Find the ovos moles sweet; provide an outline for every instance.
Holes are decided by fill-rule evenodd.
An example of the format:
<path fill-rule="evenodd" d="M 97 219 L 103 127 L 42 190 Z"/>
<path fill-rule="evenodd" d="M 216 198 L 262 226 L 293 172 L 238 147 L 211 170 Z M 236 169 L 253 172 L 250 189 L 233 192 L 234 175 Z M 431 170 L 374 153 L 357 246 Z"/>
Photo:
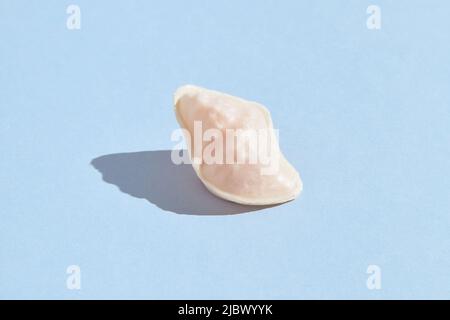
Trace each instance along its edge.
<path fill-rule="evenodd" d="M 180 87 L 175 93 L 174 98 L 175 113 L 178 121 L 183 130 L 193 168 L 200 179 L 209 190 L 218 197 L 241 204 L 254 205 L 267 205 L 285 202 L 296 198 L 302 190 L 302 182 L 298 173 L 295 169 L 285 158 L 278 147 L 277 132 L 273 127 L 269 111 L 263 105 L 226 94 L 190 85 Z"/>

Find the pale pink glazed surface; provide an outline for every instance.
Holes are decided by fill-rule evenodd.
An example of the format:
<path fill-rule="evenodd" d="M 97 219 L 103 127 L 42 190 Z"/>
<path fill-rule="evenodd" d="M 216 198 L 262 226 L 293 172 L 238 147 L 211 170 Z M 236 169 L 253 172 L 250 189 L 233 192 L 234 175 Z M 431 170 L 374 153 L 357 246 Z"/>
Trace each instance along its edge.
<path fill-rule="evenodd" d="M 272 174 L 261 174 L 261 170 L 265 165 L 260 162 L 250 164 L 246 161 L 240 164 L 211 164 L 203 163 L 193 166 L 199 177 L 213 193 L 228 200 L 246 204 L 268 204 L 284 202 L 294 199 L 300 192 L 303 186 L 298 173 L 287 161 L 276 146 L 276 152 L 279 162 L 278 170 Z M 189 131 L 191 137 L 194 137 L 194 121 L 201 121 L 203 131 L 212 128 L 220 129 L 224 137 L 223 144 L 226 145 L 227 141 L 226 129 L 266 129 L 272 127 L 270 115 L 264 107 L 254 102 L 246 101 L 242 99 L 214 91 L 192 86 L 184 86 L 177 90 L 175 97 L 175 110 L 181 126 Z M 234 150 L 225 149 L 224 158 L 230 151 L 236 160 L 236 152 L 240 153 L 248 161 L 248 149 L 256 146 L 246 140 L 239 144 L 234 140 Z M 194 153 L 193 147 L 195 143 L 191 143 L 190 155 L 202 157 L 202 153 Z M 203 151 L 211 141 L 203 141 Z"/>

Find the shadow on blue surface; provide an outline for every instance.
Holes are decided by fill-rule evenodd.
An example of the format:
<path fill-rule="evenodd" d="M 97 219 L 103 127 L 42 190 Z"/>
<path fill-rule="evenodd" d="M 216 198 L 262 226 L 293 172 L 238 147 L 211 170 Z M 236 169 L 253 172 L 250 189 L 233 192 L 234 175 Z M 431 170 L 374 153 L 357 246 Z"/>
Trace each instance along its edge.
<path fill-rule="evenodd" d="M 145 199 L 164 210 L 179 214 L 196 215 L 227 215 L 238 214 L 265 209 L 271 206 L 251 206 L 241 205 L 220 199 L 210 193 L 196 175 L 191 165 L 184 164 L 178 165 L 172 163 L 170 150 L 158 150 L 127 153 L 120 153 L 104 155 L 93 159 L 91 163 L 102 175 L 104 181 L 117 186 L 123 192 L 137 198 Z"/>

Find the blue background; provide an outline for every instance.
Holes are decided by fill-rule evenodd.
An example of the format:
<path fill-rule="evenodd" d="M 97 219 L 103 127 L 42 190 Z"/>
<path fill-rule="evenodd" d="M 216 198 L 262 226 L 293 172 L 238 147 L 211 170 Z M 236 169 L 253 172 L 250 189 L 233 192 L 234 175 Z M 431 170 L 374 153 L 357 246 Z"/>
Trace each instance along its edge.
<path fill-rule="evenodd" d="M 107 298 L 193 299 L 202 298 L 297 298 L 450 298 L 450 22 L 448 1 L 195 1 L 74 1 L 81 9 L 81 30 L 66 29 L 66 1 L 0 1 L 0 298 L 60 298 L 64 299 Z M 116 185 L 106 183 L 90 161 L 104 155 L 171 149 L 170 133 L 178 127 L 172 109 L 172 92 L 188 82 L 261 102 L 270 109 L 275 126 L 279 128 L 282 151 L 303 176 L 304 190 L 299 199 L 283 205 L 242 214 L 204 216 L 165 211 L 153 203 L 120 191 Z M 73 264 L 81 266 L 81 291 L 66 289 L 66 267 Z M 368 290 L 366 268 L 373 263 L 382 269 L 382 290 Z M 367 8 L 371 3 L 381 6 L 382 30 L 367 30 Z M 185 199 L 177 186 L 164 192 L 168 198 Z"/>

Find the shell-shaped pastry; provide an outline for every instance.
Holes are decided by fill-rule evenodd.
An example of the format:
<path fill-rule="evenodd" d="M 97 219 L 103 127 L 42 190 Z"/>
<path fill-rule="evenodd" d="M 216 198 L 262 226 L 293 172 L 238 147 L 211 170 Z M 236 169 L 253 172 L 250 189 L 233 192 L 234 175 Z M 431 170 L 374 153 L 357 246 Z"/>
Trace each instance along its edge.
<path fill-rule="evenodd" d="M 174 98 L 175 113 L 177 120 L 183 130 L 193 168 L 200 179 L 210 192 L 221 198 L 237 203 L 251 205 L 268 205 L 286 202 L 296 198 L 302 190 L 302 182 L 298 173 L 295 169 L 285 158 L 279 148 L 276 132 L 273 127 L 269 111 L 262 105 L 223 93 L 190 85 L 181 86 L 175 93 Z"/>

